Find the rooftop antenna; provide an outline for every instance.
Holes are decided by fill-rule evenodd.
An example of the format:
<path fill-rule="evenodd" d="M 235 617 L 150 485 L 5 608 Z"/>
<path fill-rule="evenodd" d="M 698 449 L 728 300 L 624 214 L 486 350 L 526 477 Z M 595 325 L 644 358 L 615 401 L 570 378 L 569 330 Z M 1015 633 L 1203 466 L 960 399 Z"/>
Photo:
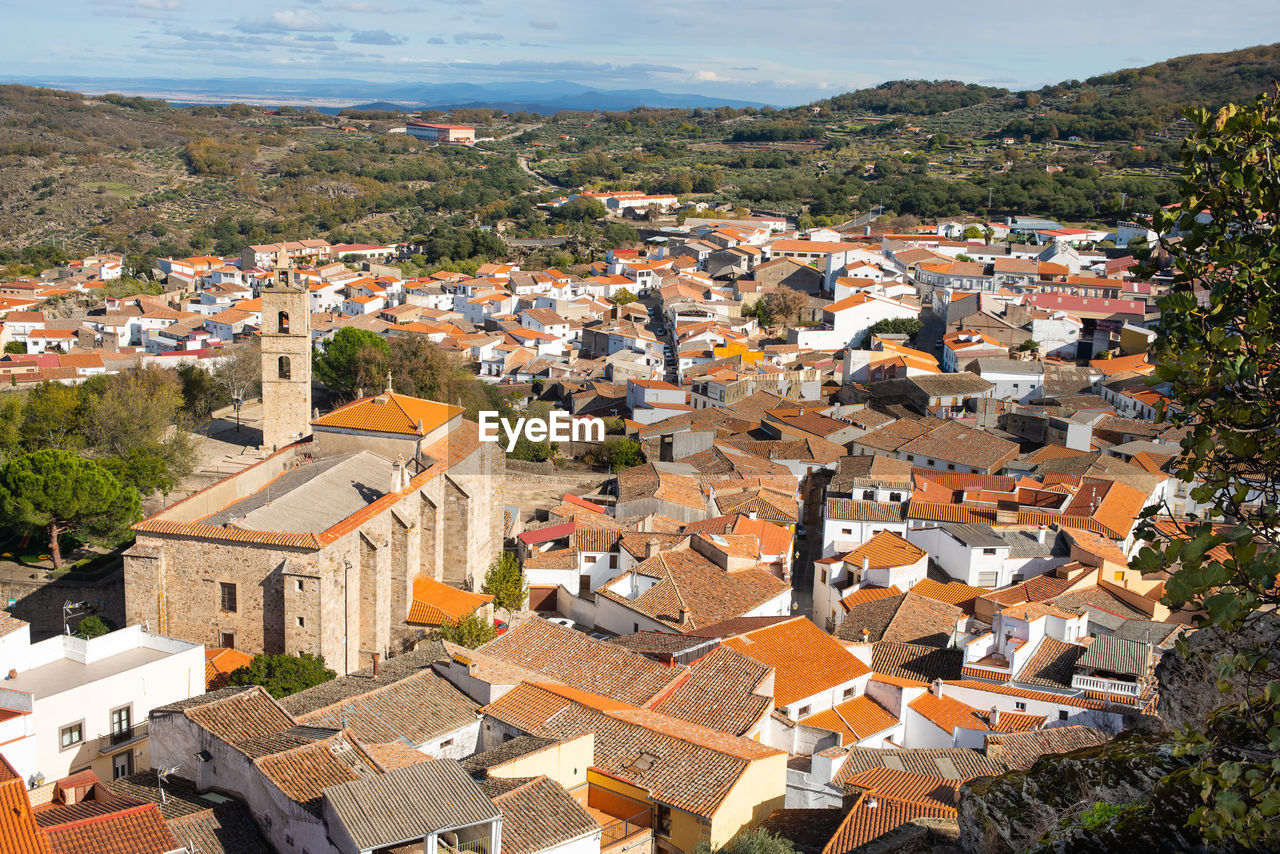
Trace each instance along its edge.
<path fill-rule="evenodd" d="M 181 769 L 181 765 L 176 765 L 169 768 L 164 768 L 157 771 L 157 787 L 159 792 L 162 805 L 167 805 L 167 796 L 163 787 L 169 775 L 177 773 Z M 194 851 L 194 849 L 189 850 Z"/>

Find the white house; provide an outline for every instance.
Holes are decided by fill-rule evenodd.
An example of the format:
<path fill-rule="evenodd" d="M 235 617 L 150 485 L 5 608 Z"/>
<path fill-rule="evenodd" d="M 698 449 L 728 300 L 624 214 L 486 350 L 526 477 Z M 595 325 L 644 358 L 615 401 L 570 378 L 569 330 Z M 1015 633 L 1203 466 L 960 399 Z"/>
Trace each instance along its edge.
<path fill-rule="evenodd" d="M 1027 361 L 993 358 L 976 359 L 977 374 L 995 386 L 991 394 L 992 398 L 1010 400 L 1025 403 L 1042 397 L 1045 376 L 1043 363 L 1039 361 Z"/>
<path fill-rule="evenodd" d="M 32 786 L 43 780 L 52 781 L 89 768 L 106 781 L 151 767 L 147 737 L 146 717 L 153 708 L 205 693 L 205 664 L 203 646 L 146 632 L 137 624 L 88 640 L 63 634 L 32 644 L 28 623 L 0 615 L 0 671 L 13 674 L 0 683 L 0 752 Z"/>

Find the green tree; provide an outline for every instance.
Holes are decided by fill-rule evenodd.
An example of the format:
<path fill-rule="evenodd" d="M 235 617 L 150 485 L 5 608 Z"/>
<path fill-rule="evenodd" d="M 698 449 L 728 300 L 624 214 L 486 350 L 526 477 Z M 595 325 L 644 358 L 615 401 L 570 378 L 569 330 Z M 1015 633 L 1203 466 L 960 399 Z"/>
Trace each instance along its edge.
<path fill-rule="evenodd" d="M 701 842 L 694 848 L 694 854 L 796 854 L 796 849 L 790 841 L 761 829 L 739 833 L 723 846 L 713 851 L 706 841 Z"/>
<path fill-rule="evenodd" d="M 618 306 L 624 306 L 637 301 L 638 297 L 633 292 L 626 288 L 622 288 L 614 293 L 610 298 L 610 302 Z"/>
<path fill-rule="evenodd" d="M 102 457 L 100 462 L 145 495 L 158 490 L 167 493 L 192 470 L 195 453 L 187 430 L 180 429 L 185 402 L 177 372 L 157 367 L 136 367 L 120 373 L 94 376 L 81 386 L 82 427 L 87 445 Z"/>
<path fill-rule="evenodd" d="M 34 388 L 27 394 L 22 410 L 22 423 L 19 429 L 23 446 L 30 450 L 46 449 L 73 450 L 83 447 L 83 439 L 79 431 L 81 402 L 79 389 L 49 380 Z"/>
<path fill-rule="evenodd" d="M 1157 528 L 1149 517 L 1139 536 L 1148 541 L 1131 562 L 1142 573 L 1169 572 L 1163 604 L 1198 614 L 1197 625 L 1224 633 L 1230 652 L 1212 663 L 1220 689 L 1242 690 L 1249 700 L 1220 708 L 1203 727 L 1181 733 L 1179 750 L 1195 759 L 1190 780 L 1202 802 L 1188 819 L 1210 845 L 1235 844 L 1272 851 L 1280 846 L 1280 694 L 1280 662 L 1271 633 L 1248 632 L 1259 612 L 1274 612 L 1280 604 L 1280 431 L 1280 285 L 1280 111 L 1274 98 L 1263 95 L 1250 106 L 1229 105 L 1216 113 L 1188 111 L 1193 130 L 1182 151 L 1181 206 L 1155 215 L 1152 229 L 1165 236 L 1175 224 L 1184 233 L 1179 241 L 1161 237 L 1158 249 L 1171 260 L 1172 283 L 1159 302 L 1161 317 L 1152 355 L 1156 366 L 1152 379 L 1172 400 L 1159 409 L 1158 419 L 1185 430 L 1175 476 L 1192 485 L 1191 498 L 1208 509 L 1203 517 Z M 1153 506 L 1145 514 L 1151 518 L 1163 508 Z"/>
<path fill-rule="evenodd" d="M 214 410 L 230 404 L 231 400 L 222 386 L 214 380 L 211 374 L 199 365 L 186 365 L 178 369 L 178 376 L 181 387 L 184 412 L 192 423 L 199 424 L 207 421 Z"/>
<path fill-rule="evenodd" d="M 482 619 L 477 614 L 472 613 L 455 622 L 446 622 L 441 626 L 440 633 L 441 639 L 471 649 L 475 649 L 492 640 L 497 636 L 496 628 L 492 622 Z"/>
<path fill-rule="evenodd" d="M 314 374 L 323 384 L 347 397 L 353 397 L 359 388 L 369 394 L 382 389 L 389 362 L 390 347 L 384 339 L 371 331 L 349 326 L 338 330 L 331 339 L 318 349 L 314 358 Z"/>
<path fill-rule="evenodd" d="M 6 354 L 27 354 L 27 347 L 26 342 L 14 340 L 6 343 L 3 352 Z"/>
<path fill-rule="evenodd" d="M 614 473 L 646 463 L 639 441 L 631 437 L 614 435 L 606 438 L 597 449 L 587 454 L 586 458 L 589 464 L 606 469 Z"/>
<path fill-rule="evenodd" d="M 107 634 L 114 630 L 110 622 L 101 617 L 95 615 L 91 615 L 82 619 L 77 626 L 76 635 L 81 638 L 87 640 Z"/>
<path fill-rule="evenodd" d="M 977 225 L 970 225 L 965 228 L 962 237 L 967 240 L 973 240 L 984 239 L 985 235 L 985 230 Z"/>
<path fill-rule="evenodd" d="M 504 552 L 492 562 L 486 573 L 482 590 L 486 594 L 494 596 L 494 606 L 509 611 L 521 610 L 528 598 L 528 585 L 519 561 L 513 553 Z"/>
<path fill-rule="evenodd" d="M 22 529 L 40 528 L 47 532 L 54 568 L 62 568 L 62 558 L 59 539 L 63 533 L 74 532 L 89 539 L 108 541 L 118 538 L 139 515 L 139 498 L 136 489 L 125 485 L 99 464 L 68 451 L 56 450 L 40 450 L 9 461 L 0 471 L 0 517 L 10 526 Z"/>
<path fill-rule="evenodd" d="M 623 222 L 609 222 L 602 230 L 602 235 L 605 246 L 609 248 L 614 248 L 639 241 L 640 237 L 638 231 L 633 227 Z"/>
<path fill-rule="evenodd" d="M 864 349 L 870 346 L 871 337 L 875 335 L 890 334 L 899 334 L 907 336 L 908 344 L 913 344 L 923 325 L 921 321 L 916 318 L 886 318 L 873 323 L 869 328 L 868 333 L 864 338 L 862 345 Z"/>
<path fill-rule="evenodd" d="M 277 700 L 334 679 L 337 675 L 335 671 L 327 667 L 322 656 L 306 653 L 297 656 L 285 654 L 260 654 L 255 656 L 250 664 L 236 669 L 228 676 L 228 684 L 235 686 L 245 686 L 258 685 L 263 687 Z"/>

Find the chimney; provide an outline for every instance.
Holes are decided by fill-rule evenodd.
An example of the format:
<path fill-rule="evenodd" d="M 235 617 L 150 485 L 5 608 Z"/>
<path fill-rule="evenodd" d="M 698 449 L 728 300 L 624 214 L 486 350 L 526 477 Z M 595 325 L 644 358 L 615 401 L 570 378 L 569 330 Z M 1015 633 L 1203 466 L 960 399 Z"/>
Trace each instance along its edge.
<path fill-rule="evenodd" d="M 318 407 L 313 407 L 312 418 L 313 420 L 317 420 L 320 416 L 319 412 Z"/>
<path fill-rule="evenodd" d="M 659 546 L 659 540 L 656 538 L 651 538 L 646 542 L 645 557 L 646 560 L 653 557 L 657 553 Z"/>
<path fill-rule="evenodd" d="M 864 576 L 869 570 L 869 557 L 864 555 L 862 559 L 862 566 L 861 570 Z"/>
<path fill-rule="evenodd" d="M 878 807 L 878 803 L 874 795 L 866 801 L 866 805 L 868 809 L 875 809 Z"/>
<path fill-rule="evenodd" d="M 943 684 L 941 679 L 934 679 L 930 687 L 930 692 L 936 697 L 942 697 L 942 688 Z"/>
<path fill-rule="evenodd" d="M 864 627 L 861 632 L 861 643 L 868 643 L 870 639 L 870 633 L 868 628 Z"/>
<path fill-rule="evenodd" d="M 404 487 L 404 472 L 405 470 L 403 458 L 399 455 L 392 466 L 391 481 L 389 493 L 399 493 Z"/>
<path fill-rule="evenodd" d="M 680 625 L 686 625 L 689 620 L 688 609 L 682 606 L 678 610 L 678 620 Z"/>
<path fill-rule="evenodd" d="M 1039 544 L 1044 544 L 1046 539 L 1047 526 L 1043 524 L 1038 526 L 1037 539 Z"/>
<path fill-rule="evenodd" d="M 377 652 L 372 653 L 373 673 L 374 679 L 379 676 L 381 653 Z"/>
<path fill-rule="evenodd" d="M 993 706 L 991 709 L 990 718 L 990 728 L 995 729 L 999 726 L 1000 711 L 997 707 Z"/>
<path fill-rule="evenodd" d="M 751 510 L 748 514 L 748 519 L 755 520 L 757 517 L 757 511 Z"/>

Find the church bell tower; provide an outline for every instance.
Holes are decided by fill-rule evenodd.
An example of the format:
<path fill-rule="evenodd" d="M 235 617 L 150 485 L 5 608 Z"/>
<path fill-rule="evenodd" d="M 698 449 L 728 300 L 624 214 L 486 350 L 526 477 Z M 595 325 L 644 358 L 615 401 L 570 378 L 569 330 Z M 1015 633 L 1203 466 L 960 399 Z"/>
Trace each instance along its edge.
<path fill-rule="evenodd" d="M 277 258 L 274 280 L 261 288 L 262 312 L 261 341 L 263 424 L 263 446 L 269 450 L 275 450 L 309 434 L 312 409 L 311 364 L 310 296 L 306 285 L 299 281 L 288 258 Z"/>

